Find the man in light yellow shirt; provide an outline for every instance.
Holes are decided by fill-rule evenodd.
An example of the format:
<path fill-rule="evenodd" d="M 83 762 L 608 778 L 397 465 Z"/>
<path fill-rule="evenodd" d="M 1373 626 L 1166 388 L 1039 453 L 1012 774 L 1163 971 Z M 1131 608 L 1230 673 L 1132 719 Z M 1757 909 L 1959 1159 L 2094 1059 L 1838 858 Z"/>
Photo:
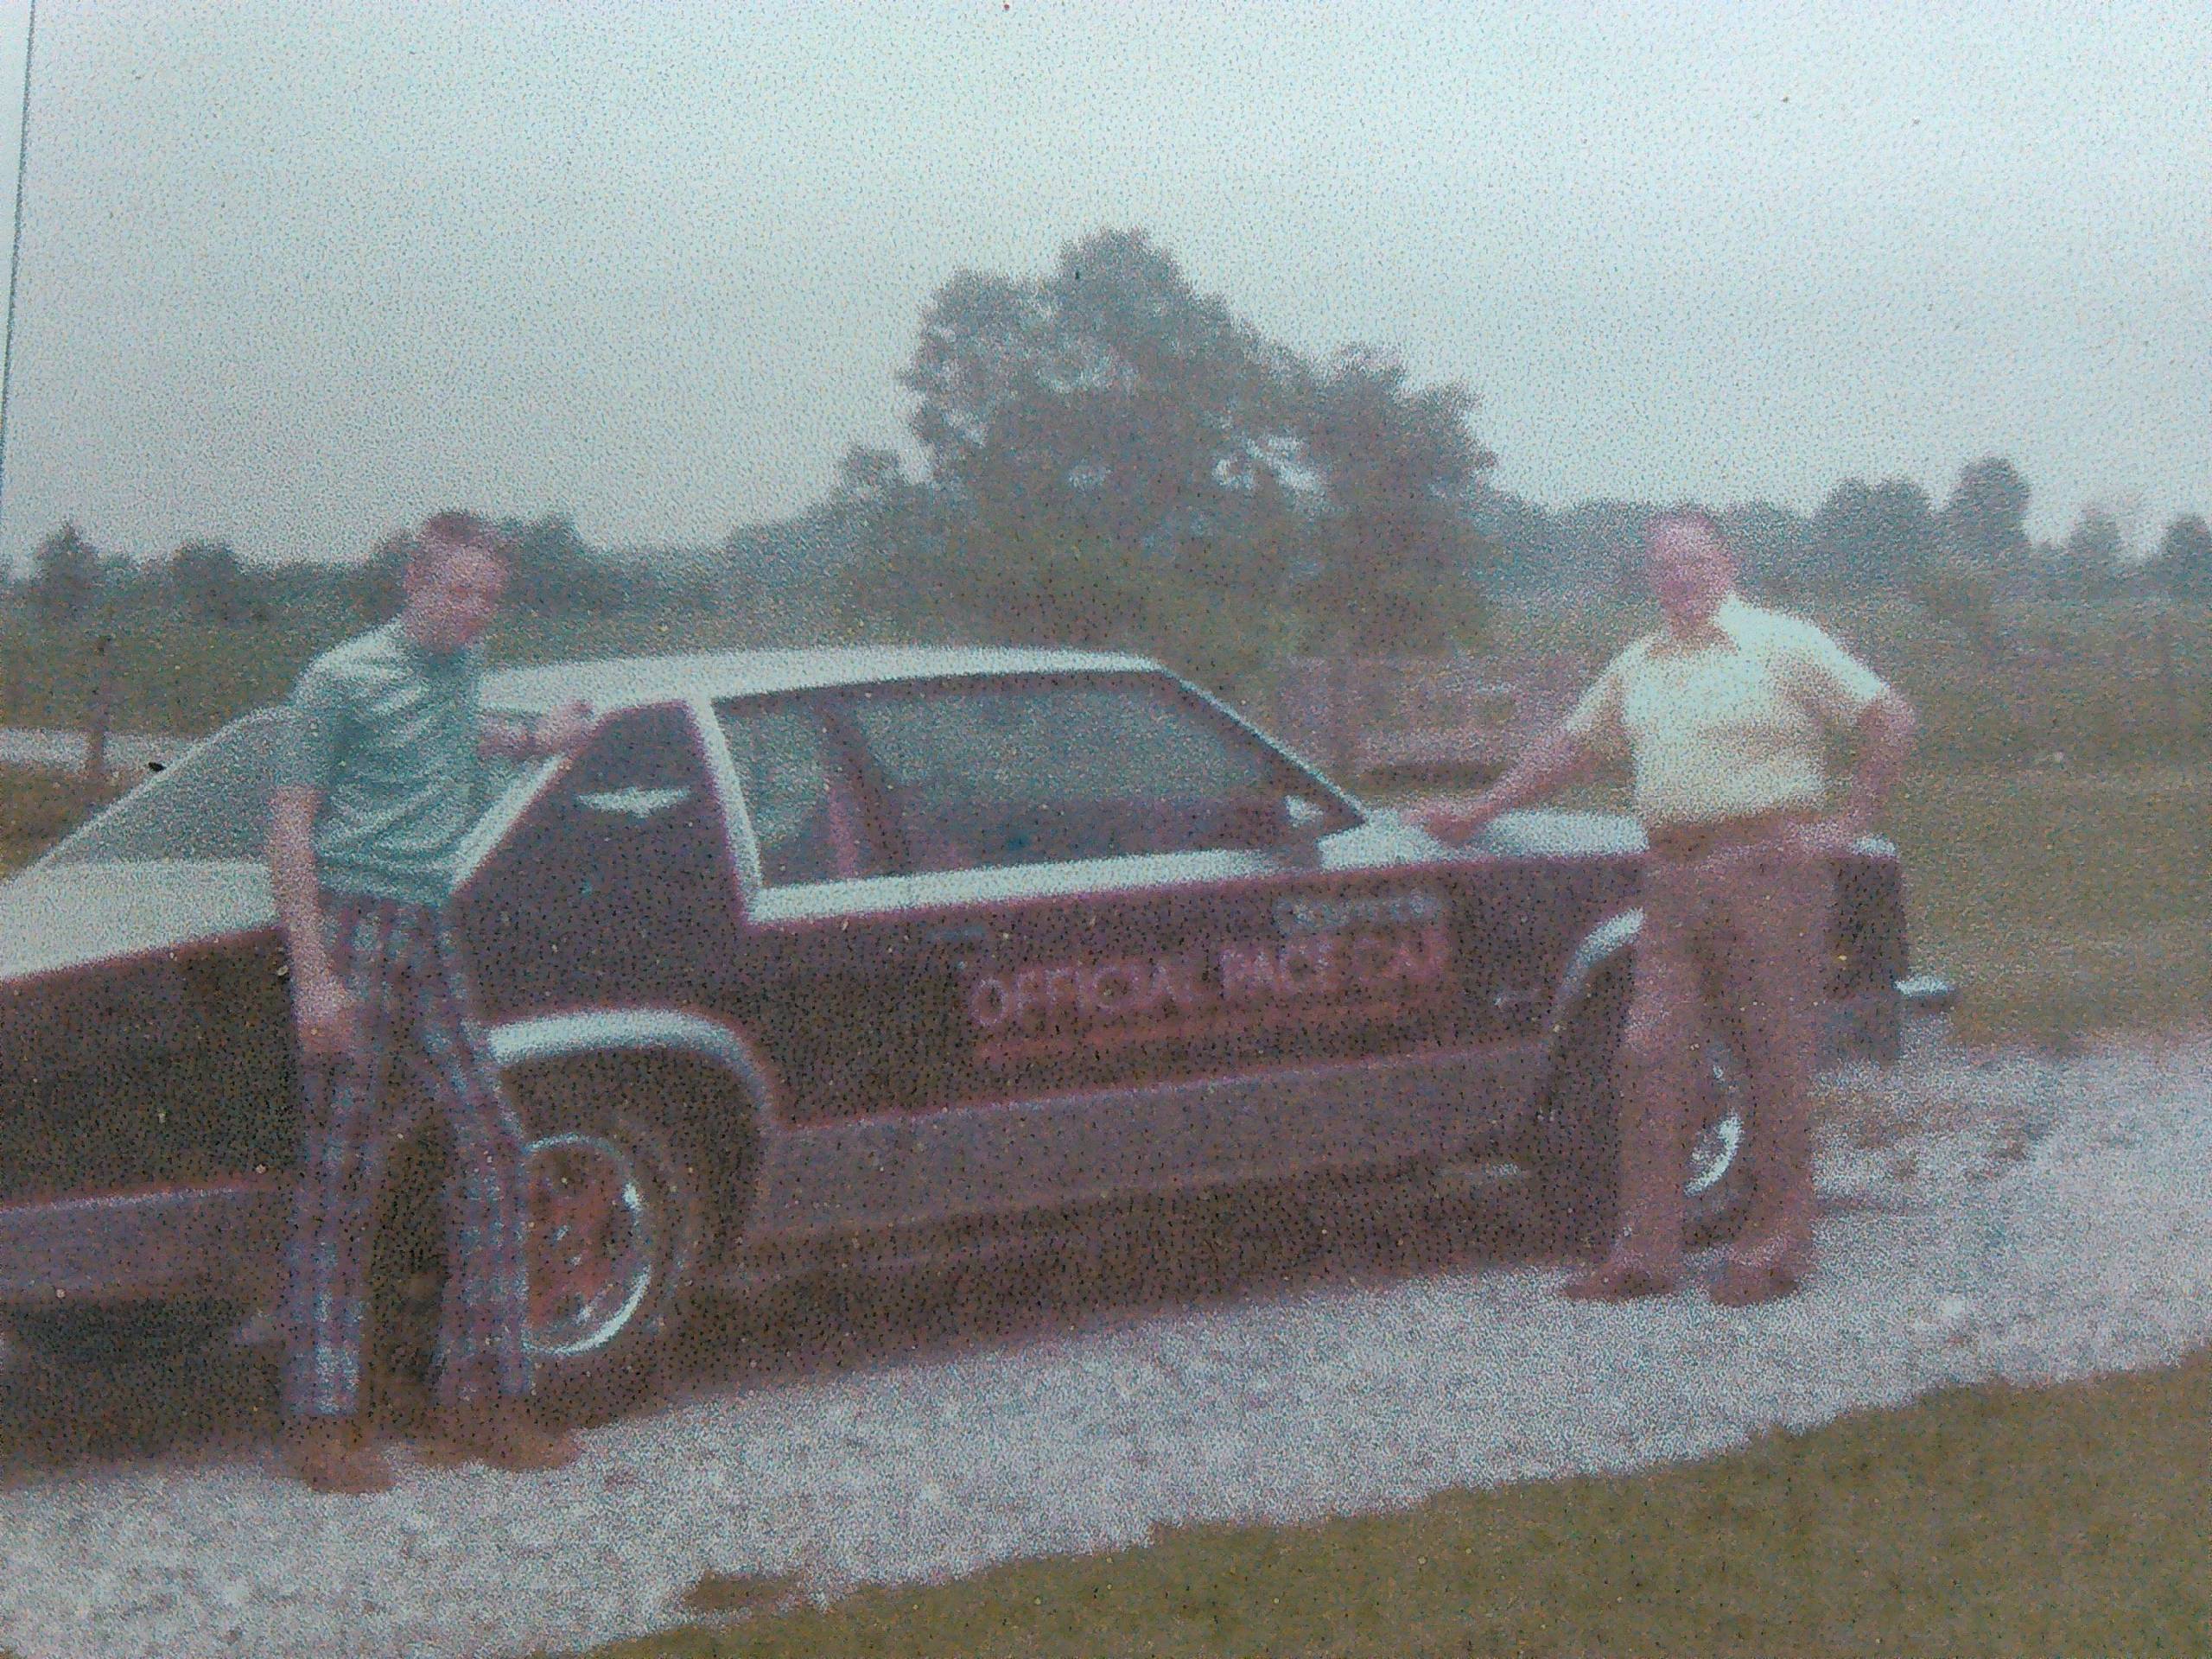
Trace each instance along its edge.
<path fill-rule="evenodd" d="M 1725 1000 L 1743 1037 L 1751 1126 L 1747 1149 L 1755 1190 L 1751 1211 L 1713 1294 L 1734 1306 L 1789 1294 L 1811 1266 L 1813 1207 L 1808 1108 L 1836 861 L 1867 830 L 1912 741 L 1915 717 L 1903 698 L 1818 627 L 1749 604 L 1735 594 L 1735 563 L 1711 516 L 1692 510 L 1659 515 L 1645 527 L 1645 563 L 1664 621 L 1610 663 L 1573 709 L 1498 782 L 1469 804 L 1437 803 L 1416 814 L 1447 840 L 1471 835 L 1499 813 L 1541 800 L 1610 760 L 1627 760 L 1634 776 L 1634 807 L 1652 848 L 1643 876 L 1644 922 L 1635 947 L 1632 999 L 1618 1060 L 1622 1111 L 1618 1230 L 1606 1259 L 1562 1287 L 1571 1298 L 1614 1300 L 1670 1291 L 1681 1272 L 1684 1181 L 1700 1037 L 1713 996 Z M 1830 811 L 1825 748 L 1839 729 L 1856 734 L 1857 759 L 1842 805 Z"/>

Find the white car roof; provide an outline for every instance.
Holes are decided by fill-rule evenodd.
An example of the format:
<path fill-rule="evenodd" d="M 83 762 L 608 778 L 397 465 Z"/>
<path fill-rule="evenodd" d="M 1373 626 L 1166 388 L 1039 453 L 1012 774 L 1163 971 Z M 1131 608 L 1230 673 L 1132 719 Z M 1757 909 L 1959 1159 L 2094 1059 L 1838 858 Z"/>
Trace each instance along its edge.
<path fill-rule="evenodd" d="M 1157 671 L 1158 664 L 1139 656 L 1081 651 L 994 647 L 865 646 L 829 649 L 722 652 L 617 658 L 499 670 L 486 677 L 486 702 L 517 712 L 539 711 L 579 697 L 600 712 L 702 696 L 720 698 L 817 687 L 869 684 L 962 676 Z"/>

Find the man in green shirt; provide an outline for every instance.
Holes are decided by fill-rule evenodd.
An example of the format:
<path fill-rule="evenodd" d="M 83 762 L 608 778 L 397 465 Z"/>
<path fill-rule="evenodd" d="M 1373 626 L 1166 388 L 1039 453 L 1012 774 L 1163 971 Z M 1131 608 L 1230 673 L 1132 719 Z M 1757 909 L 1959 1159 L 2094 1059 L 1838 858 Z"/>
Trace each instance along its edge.
<path fill-rule="evenodd" d="M 392 622 L 329 651 L 308 666 L 294 692 L 291 739 L 279 760 L 267 853 L 279 918 L 288 944 L 305 1109 L 305 1152 L 285 1266 L 283 1390 L 294 1468 L 318 1489 L 362 1491 L 389 1487 L 393 1474 L 367 1433 L 359 1406 L 369 1236 L 390 1147 L 421 1102 L 386 1084 L 389 1068 L 409 1061 L 453 1133 L 457 1166 L 448 1236 L 453 1254 L 437 1356 L 441 1438 L 456 1452 L 506 1467 L 553 1467 L 576 1454 L 568 1437 L 546 1432 L 530 1417 L 521 1124 L 504 1093 L 477 1018 L 468 974 L 447 913 L 458 846 L 483 806 L 485 758 L 526 759 L 574 750 L 592 726 L 582 704 L 564 705 L 531 727 L 486 720 L 480 709 L 484 636 L 504 596 L 512 546 L 474 516 L 444 512 L 422 526 L 404 575 L 405 607 Z"/>

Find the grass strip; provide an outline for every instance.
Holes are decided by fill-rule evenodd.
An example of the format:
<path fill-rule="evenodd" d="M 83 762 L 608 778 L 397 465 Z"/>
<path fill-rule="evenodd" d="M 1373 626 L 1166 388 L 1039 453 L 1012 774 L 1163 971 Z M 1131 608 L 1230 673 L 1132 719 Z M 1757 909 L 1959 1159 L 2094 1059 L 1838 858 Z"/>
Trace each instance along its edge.
<path fill-rule="evenodd" d="M 1860 1655 L 2196 1655 L 2212 1652 L 2212 1355 L 2175 1368 L 2043 1389 L 1999 1385 L 1949 1391 L 1904 1408 L 1854 1414 L 1803 1434 L 1777 1432 L 1725 1457 L 1624 1477 L 1581 1478 L 1446 1495 L 1406 1512 L 1291 1528 L 1203 1527 L 1159 1533 L 1148 1546 L 1088 1557 L 1014 1563 L 950 1585 L 866 1590 L 819 1608 L 758 1614 L 721 1629 L 692 1628 L 593 1649 L 588 1659 L 769 1659 L 824 1654 L 880 1659 L 1091 1659 L 1308 1655 L 1353 1659 L 1442 1659 L 1442 1656 L 1697 1656 L 1703 1659 Z"/>

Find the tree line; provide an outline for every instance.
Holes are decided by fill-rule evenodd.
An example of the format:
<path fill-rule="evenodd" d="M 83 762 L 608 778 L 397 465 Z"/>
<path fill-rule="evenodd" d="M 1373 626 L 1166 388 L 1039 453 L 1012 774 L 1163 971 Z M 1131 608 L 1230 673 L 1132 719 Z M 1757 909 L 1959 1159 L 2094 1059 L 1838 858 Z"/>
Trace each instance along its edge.
<path fill-rule="evenodd" d="M 1419 382 L 1398 353 L 1364 343 L 1317 356 L 1294 350 L 1192 283 L 1173 255 L 1140 230 L 1100 230 L 1070 244 L 1040 276 L 957 271 L 931 296 L 901 380 L 920 470 L 891 449 L 851 447 L 823 498 L 789 520 L 739 527 L 716 546 L 626 552 L 588 545 L 565 513 L 507 521 L 519 549 L 513 597 L 523 608 L 555 620 L 677 606 L 747 607 L 766 593 L 804 595 L 808 631 L 850 638 L 983 639 L 1144 649 L 1220 684 L 1295 651 L 1423 652 L 1472 643 L 1484 632 L 1484 597 L 1621 588 L 1632 580 L 1639 525 L 1661 503 L 1606 499 L 1554 510 L 1491 486 L 1496 458 L 1476 434 L 1477 396 L 1463 381 Z M 1841 480 L 1810 515 L 1762 500 L 1719 509 L 1754 585 L 1782 595 L 1896 589 L 1971 627 L 1986 627 L 1999 601 L 2027 594 L 2094 599 L 2138 590 L 2212 599 L 2212 530 L 2198 513 L 2175 518 L 2147 561 L 2123 562 L 2121 524 L 2109 510 L 2087 507 L 2063 541 L 2037 543 L 2025 529 L 2031 486 L 2010 460 L 1987 456 L 1964 466 L 1940 504 L 1914 479 Z M 105 554 L 67 524 L 44 539 L 16 596 L 48 626 L 83 626 L 122 609 L 223 627 L 270 626 L 306 611 L 335 622 L 386 614 L 396 601 L 404 540 L 388 535 L 357 560 L 251 565 L 221 541 L 195 540 L 149 563 Z"/>
<path fill-rule="evenodd" d="M 2147 558 L 2129 559 L 2119 515 L 2100 505 L 2085 505 L 2068 535 L 2056 541 L 2031 539 L 2025 524 L 2031 486 L 2011 460 L 1988 456 L 1963 467 L 1940 508 L 1916 480 L 1847 478 L 1835 485 L 1810 515 L 1762 500 L 1718 509 L 1718 515 L 1755 578 L 1785 594 L 1902 590 L 1930 599 L 1964 584 L 1985 588 L 1993 598 L 2103 599 L 2149 591 L 2196 600 L 2212 596 L 2212 530 L 2201 514 L 2177 514 Z M 1507 493 L 1495 492 L 1474 508 L 1478 530 L 1504 554 L 1500 573 L 1506 585 L 1532 591 L 1562 586 L 1601 586 L 1623 578 L 1635 548 L 1637 526 L 1658 503 L 1590 501 L 1558 513 Z"/>

